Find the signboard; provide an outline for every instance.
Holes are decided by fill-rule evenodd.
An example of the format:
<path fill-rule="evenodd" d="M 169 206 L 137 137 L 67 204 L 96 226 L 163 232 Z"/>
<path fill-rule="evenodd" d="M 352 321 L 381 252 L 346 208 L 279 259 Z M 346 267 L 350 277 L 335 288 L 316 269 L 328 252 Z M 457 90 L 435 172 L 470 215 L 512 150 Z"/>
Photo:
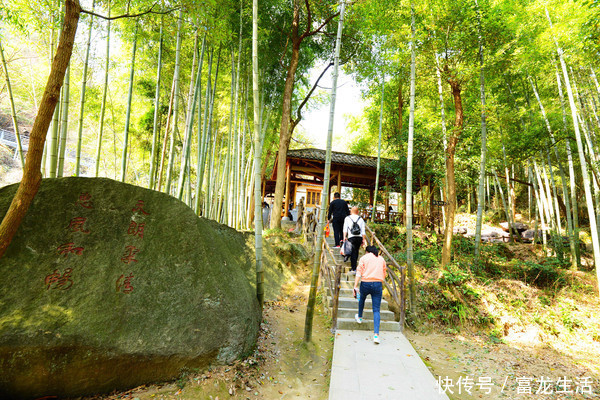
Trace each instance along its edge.
<path fill-rule="evenodd" d="M 433 200 L 432 203 L 434 206 L 445 206 L 447 203 L 443 201 L 439 200 Z"/>

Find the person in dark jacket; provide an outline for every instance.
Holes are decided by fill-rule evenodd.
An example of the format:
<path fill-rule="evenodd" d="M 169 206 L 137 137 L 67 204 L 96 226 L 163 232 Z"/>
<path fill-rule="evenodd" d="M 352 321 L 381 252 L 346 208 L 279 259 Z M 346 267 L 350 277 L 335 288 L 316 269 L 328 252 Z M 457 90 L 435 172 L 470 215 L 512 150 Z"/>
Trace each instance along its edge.
<path fill-rule="evenodd" d="M 345 201 L 340 198 L 340 193 L 336 192 L 334 195 L 334 200 L 330 203 L 329 208 L 328 215 L 328 219 L 332 226 L 334 231 L 335 247 L 339 247 L 341 242 L 343 238 L 343 226 L 345 218 L 350 214 L 348 205 Z"/>

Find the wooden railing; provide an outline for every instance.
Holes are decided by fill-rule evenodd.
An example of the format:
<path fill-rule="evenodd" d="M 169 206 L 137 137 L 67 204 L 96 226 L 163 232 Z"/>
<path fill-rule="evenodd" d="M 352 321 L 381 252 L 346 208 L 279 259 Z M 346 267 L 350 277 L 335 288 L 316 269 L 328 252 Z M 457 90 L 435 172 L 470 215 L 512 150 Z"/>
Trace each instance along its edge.
<path fill-rule="evenodd" d="M 399 224 L 403 224 L 403 218 L 404 214 L 399 212 L 391 211 L 385 211 L 375 210 L 374 222 L 383 223 Z M 372 210 L 364 209 L 360 208 L 359 211 L 359 215 L 365 220 L 371 220 L 372 216 Z"/>
<path fill-rule="evenodd" d="M 336 261 L 333 251 L 327 242 L 325 236 L 323 239 L 320 266 L 321 281 L 326 284 L 332 299 L 331 313 L 332 323 L 331 331 L 335 333 L 337 326 L 337 317 L 339 302 L 340 285 L 342 269 L 342 265 Z M 327 259 L 329 256 L 330 262 Z"/>
<path fill-rule="evenodd" d="M 384 283 L 394 302 L 399 307 L 399 320 L 400 330 L 403 332 L 406 318 L 405 313 L 405 295 L 406 267 L 399 264 L 367 224 L 365 225 L 367 236 L 370 236 L 370 243 L 376 245 L 381 253 L 385 255 L 389 261 L 387 271 L 387 277 Z M 332 318 L 332 332 L 335 332 L 337 325 L 337 317 L 339 301 L 340 285 L 342 269 L 342 264 L 337 262 L 334 251 L 327 242 L 324 236 L 321 245 L 320 270 L 320 277 L 321 285 L 326 286 L 332 298 L 331 316 Z M 313 252 L 317 250 L 318 227 L 316 210 L 304 215 L 303 226 L 302 232 L 307 242 L 312 244 Z"/>
<path fill-rule="evenodd" d="M 384 254 L 389 260 L 387 271 L 387 277 L 384 283 L 388 291 L 399 308 L 399 318 L 400 330 L 403 331 L 405 323 L 405 291 L 406 271 L 406 267 L 399 264 L 375 234 L 369 227 L 368 225 L 365 225 L 366 231 L 370 237 L 370 243 L 377 246 L 380 252 Z"/>
<path fill-rule="evenodd" d="M 327 242 L 325 236 L 323 236 L 321 247 L 321 253 L 319 271 L 321 285 L 326 287 L 330 291 L 328 292 L 332 299 L 331 313 L 332 321 L 332 332 L 335 332 L 337 325 L 337 316 L 339 301 L 340 285 L 342 269 L 342 264 L 337 262 L 333 250 Z M 317 249 L 318 227 L 318 218 L 319 208 L 318 207 L 303 215 L 302 228 L 302 232 L 306 242 L 311 244 L 312 248 L 312 256 Z"/>

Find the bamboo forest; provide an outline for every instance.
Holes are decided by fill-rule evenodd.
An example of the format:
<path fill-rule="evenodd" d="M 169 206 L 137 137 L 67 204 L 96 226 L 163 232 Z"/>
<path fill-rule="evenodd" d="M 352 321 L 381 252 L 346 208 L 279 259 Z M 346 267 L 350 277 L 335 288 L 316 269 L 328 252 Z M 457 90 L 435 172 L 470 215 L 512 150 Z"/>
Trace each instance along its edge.
<path fill-rule="evenodd" d="M 600 0 L 594 0 L 61 0 L 0 0 L 0 364 L 0 398 L 13 399 L 399 399 L 590 399 L 600 397 Z"/>

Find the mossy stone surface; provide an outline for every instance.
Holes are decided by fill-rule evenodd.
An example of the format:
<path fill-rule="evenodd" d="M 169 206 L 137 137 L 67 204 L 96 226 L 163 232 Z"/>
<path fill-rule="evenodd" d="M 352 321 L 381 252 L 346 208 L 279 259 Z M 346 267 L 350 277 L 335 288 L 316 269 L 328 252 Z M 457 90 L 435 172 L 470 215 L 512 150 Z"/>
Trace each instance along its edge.
<path fill-rule="evenodd" d="M 212 362 L 229 362 L 252 351 L 258 334 L 260 312 L 252 282 L 253 249 L 247 235 L 196 216 L 185 204 L 165 194 L 103 178 L 61 178 L 44 180 L 24 220 L 6 253 L 0 260 L 0 398 L 32 398 L 44 396 L 76 396 L 120 389 L 176 377 L 182 368 L 202 368 Z M 13 185 L 0 189 L 0 217 L 6 213 L 17 187 Z"/>

